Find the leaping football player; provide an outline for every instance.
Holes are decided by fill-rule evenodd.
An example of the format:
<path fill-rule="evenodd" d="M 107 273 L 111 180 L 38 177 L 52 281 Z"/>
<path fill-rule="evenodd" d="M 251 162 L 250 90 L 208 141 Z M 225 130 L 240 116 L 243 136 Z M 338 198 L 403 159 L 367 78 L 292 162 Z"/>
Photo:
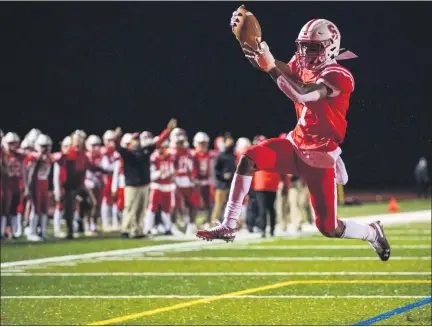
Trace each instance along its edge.
<path fill-rule="evenodd" d="M 276 171 L 282 174 L 292 174 L 302 177 L 308 185 L 311 201 L 316 217 L 316 227 L 324 236 L 333 238 L 357 239 L 369 242 L 382 261 L 387 261 L 390 257 L 390 247 L 379 220 L 369 224 L 348 220 L 341 221 L 337 217 L 337 191 L 336 184 L 346 184 L 348 177 L 340 155 L 342 151 L 339 146 L 344 140 L 347 124 L 346 117 L 350 96 L 354 89 L 354 78 L 348 69 L 338 64 L 335 59 L 348 59 L 351 56 L 345 53 L 340 54 L 341 35 L 336 25 L 326 19 L 312 19 L 303 26 L 296 41 L 296 52 L 288 64 L 275 60 L 267 44 L 258 38 L 255 45 L 243 44 L 242 50 L 251 63 L 257 68 L 269 74 L 283 93 L 294 103 L 298 120 L 294 130 L 289 133 L 286 139 L 274 138 L 248 148 L 240 159 L 232 182 L 223 222 L 210 229 L 197 231 L 197 237 L 208 240 L 221 239 L 228 242 L 234 240 L 243 201 L 249 190 L 253 173 L 259 170 L 267 170 Z M 233 32 L 235 23 L 244 18 L 240 10 L 234 12 L 231 21 Z M 356 57 L 352 52 L 351 57 Z"/>

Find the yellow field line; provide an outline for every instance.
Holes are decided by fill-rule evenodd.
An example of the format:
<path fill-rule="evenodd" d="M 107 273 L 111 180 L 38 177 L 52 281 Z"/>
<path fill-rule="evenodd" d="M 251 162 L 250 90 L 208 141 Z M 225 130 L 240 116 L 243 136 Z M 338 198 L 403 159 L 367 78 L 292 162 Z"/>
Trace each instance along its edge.
<path fill-rule="evenodd" d="M 235 292 L 219 295 L 209 298 L 205 298 L 181 303 L 173 305 L 145 311 L 138 313 L 123 316 L 102 321 L 98 321 L 88 324 L 88 326 L 95 326 L 108 325 L 116 323 L 120 323 L 126 321 L 152 315 L 202 304 L 209 303 L 222 299 L 229 296 L 239 296 L 283 287 L 291 285 L 306 284 L 408 284 L 427 283 L 431 283 L 431 280 L 296 280 L 294 281 L 287 281 L 264 286 L 242 290 Z"/>

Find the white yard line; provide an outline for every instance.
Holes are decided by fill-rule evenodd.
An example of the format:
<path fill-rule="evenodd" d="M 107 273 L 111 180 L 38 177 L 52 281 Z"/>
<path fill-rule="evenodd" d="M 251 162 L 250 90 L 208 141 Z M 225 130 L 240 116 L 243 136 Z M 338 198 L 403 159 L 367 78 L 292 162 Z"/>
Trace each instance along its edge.
<path fill-rule="evenodd" d="M 321 250 L 336 249 L 341 250 L 364 249 L 371 249 L 370 245 L 249 245 L 245 246 L 241 245 L 235 246 L 228 248 L 224 250 L 260 250 L 307 250 L 311 249 L 316 250 Z M 391 249 L 431 249 L 431 245 L 393 245 Z M 220 250 L 215 248 L 211 248 L 211 250 Z"/>
<path fill-rule="evenodd" d="M 378 256 L 368 257 L 342 257 L 338 256 L 330 257 L 310 256 L 306 257 L 238 257 L 211 257 L 205 256 L 207 257 L 147 257 L 137 258 L 134 260 L 141 261 L 360 261 L 379 260 Z M 396 256 L 392 256 L 391 260 L 403 261 L 412 260 L 431 260 L 431 256 L 416 256 L 410 257 Z"/>
<path fill-rule="evenodd" d="M 38 299 L 36 300 L 45 299 L 187 299 L 210 298 L 214 298 L 216 295 L 134 295 L 112 295 L 114 296 L 105 295 L 73 296 L 75 295 L 55 296 L 48 295 L 46 296 L 21 296 L 2 296 L 0 300 L 11 299 Z M 334 296 L 302 295 L 271 295 L 267 296 L 263 295 L 246 295 L 242 296 L 222 296 L 222 298 L 231 299 L 339 299 L 337 298 L 346 299 L 396 299 L 425 298 L 429 297 L 431 295 L 405 295 L 407 296 L 395 295 L 386 296 L 380 295 L 363 295 L 365 296 L 357 295 Z"/>
<path fill-rule="evenodd" d="M 33 266 L 48 263 L 69 262 L 75 260 L 96 258 L 114 256 L 126 255 L 138 253 L 145 253 L 159 251 L 168 251 L 191 248 L 199 248 L 209 246 L 214 246 L 214 244 L 201 241 L 192 241 L 194 242 L 177 243 L 126 249 L 109 251 L 105 251 L 73 255 L 61 256 L 11 262 L 1 263 L 0 268 L 10 268 L 20 266 Z M 412 222 L 431 222 L 431 210 L 424 210 L 422 211 L 390 214 L 371 216 L 348 218 L 353 220 L 367 222 L 379 220 L 385 225 L 398 224 L 406 224 Z M 259 239 L 259 235 L 255 234 L 240 234 L 240 232 L 235 241 L 250 240 L 255 240 Z M 318 233 L 315 227 L 311 226 L 309 232 L 314 233 Z M 399 257 L 393 257 L 392 260 L 409 260 L 407 259 L 395 259 Z M 373 260 L 364 258 L 356 260 Z M 316 260 L 313 257 L 306 260 Z M 339 260 L 336 258 L 331 258 L 330 260 Z M 251 260 L 259 260 L 259 258 L 254 258 Z M 146 258 L 149 259 L 161 259 L 159 258 Z M 282 259 L 287 261 L 287 258 Z M 218 260 L 223 260 L 219 258 Z M 422 260 L 426 259 L 418 259 Z"/>
<path fill-rule="evenodd" d="M 194 276 L 431 276 L 432 272 L 351 272 L 341 272 L 336 272 L 108 272 L 72 273 L 12 273 L 14 272 L 1 273 L 1 277 L 71 277 L 87 277 L 126 276 L 130 277 L 134 276 L 141 277 L 145 276 L 158 277 Z"/>

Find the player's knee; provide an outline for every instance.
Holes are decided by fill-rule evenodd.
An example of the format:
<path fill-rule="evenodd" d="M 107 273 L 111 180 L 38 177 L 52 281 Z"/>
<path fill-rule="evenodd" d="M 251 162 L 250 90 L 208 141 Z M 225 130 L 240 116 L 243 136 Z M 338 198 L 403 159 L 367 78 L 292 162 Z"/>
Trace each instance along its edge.
<path fill-rule="evenodd" d="M 316 226 L 320 233 L 324 236 L 329 238 L 333 238 L 337 237 L 336 229 L 335 226 L 332 226 L 329 224 L 322 223 L 322 220 L 317 218 L 315 221 Z"/>

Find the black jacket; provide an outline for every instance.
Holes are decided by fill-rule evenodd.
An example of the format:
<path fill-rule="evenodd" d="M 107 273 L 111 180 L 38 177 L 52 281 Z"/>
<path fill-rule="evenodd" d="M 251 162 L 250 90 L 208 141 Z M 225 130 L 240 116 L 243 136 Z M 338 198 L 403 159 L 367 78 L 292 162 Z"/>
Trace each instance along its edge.
<path fill-rule="evenodd" d="M 224 152 L 220 153 L 216 159 L 215 166 L 214 165 L 216 179 L 216 183 L 215 188 L 218 189 L 229 189 L 232 181 L 232 179 L 236 170 L 236 158 L 234 154 L 234 147 L 230 147 L 232 148 L 227 148 Z M 225 173 L 230 173 L 231 175 L 229 179 L 225 179 L 224 176 Z"/>
<path fill-rule="evenodd" d="M 150 183 L 150 156 L 156 148 L 156 144 L 152 144 L 145 147 L 138 147 L 137 149 L 131 150 L 118 146 L 117 145 L 116 149 L 120 154 L 123 160 L 123 164 L 125 180 L 125 186 L 144 186 Z"/>

